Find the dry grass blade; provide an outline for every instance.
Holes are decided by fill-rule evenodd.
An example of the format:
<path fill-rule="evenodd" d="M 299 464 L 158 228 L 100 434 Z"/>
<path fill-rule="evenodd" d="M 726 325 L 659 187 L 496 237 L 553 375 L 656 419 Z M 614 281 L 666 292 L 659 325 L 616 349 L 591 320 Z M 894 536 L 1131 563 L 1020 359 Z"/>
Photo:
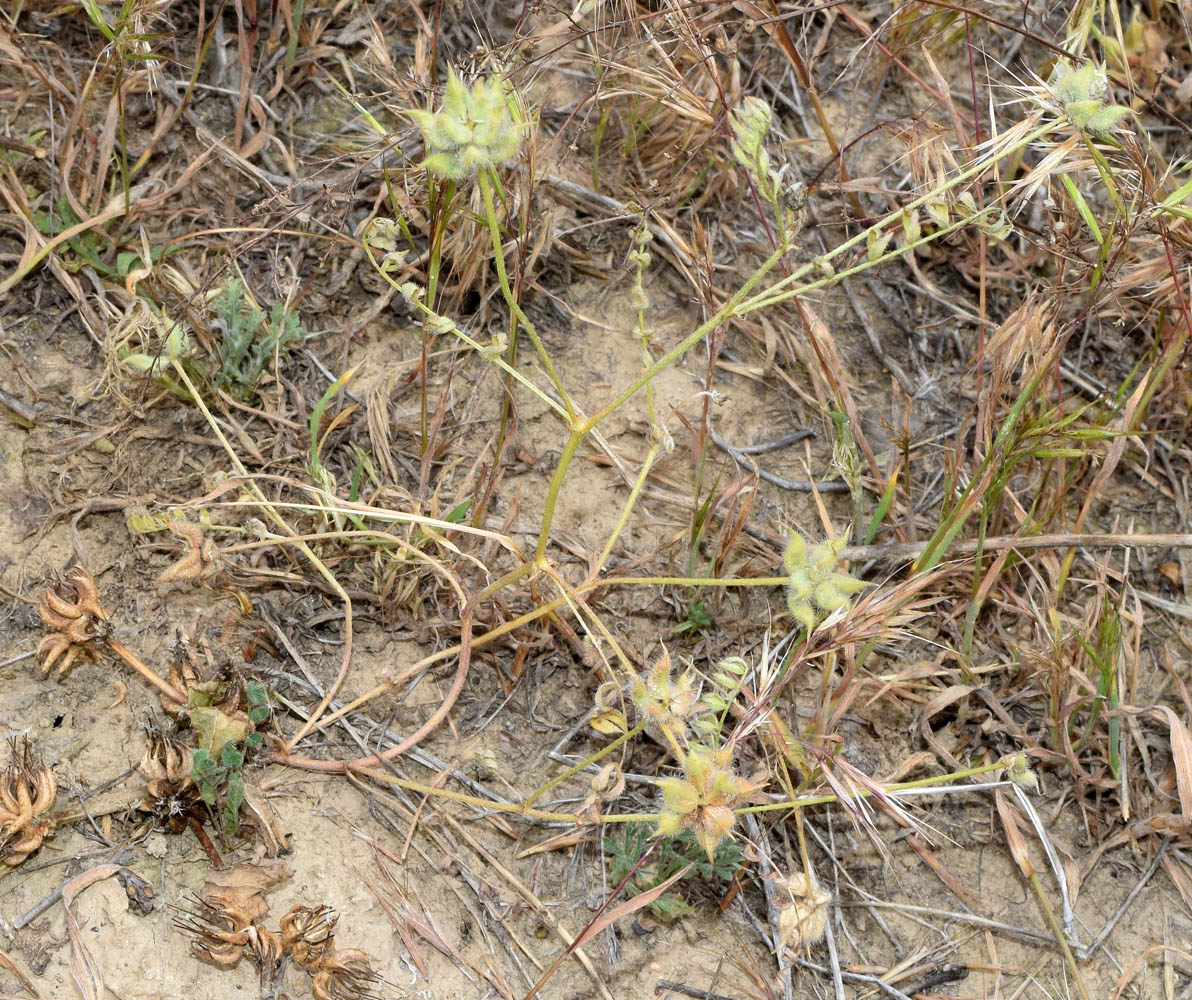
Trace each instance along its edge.
<path fill-rule="evenodd" d="M 120 865 L 106 864 L 83 872 L 66 883 L 62 890 L 63 909 L 71 947 L 70 964 L 71 975 L 84 1000 L 103 1000 L 105 989 L 102 967 L 95 959 L 87 946 L 85 938 L 71 908 L 75 898 L 93 884 L 119 874 Z"/>
<path fill-rule="evenodd" d="M 525 995 L 523 1000 L 532 1000 L 552 977 L 567 956 L 601 931 L 621 918 L 629 915 L 649 905 L 686 874 L 690 865 L 653 888 L 619 904 L 610 908 L 603 908 L 557 958 L 530 990 Z"/>
<path fill-rule="evenodd" d="M 13 975 L 22 989 L 36 1000 L 41 1000 L 42 996 L 23 969 L 18 965 L 16 961 L 4 952 L 0 952 L 0 966 Z"/>

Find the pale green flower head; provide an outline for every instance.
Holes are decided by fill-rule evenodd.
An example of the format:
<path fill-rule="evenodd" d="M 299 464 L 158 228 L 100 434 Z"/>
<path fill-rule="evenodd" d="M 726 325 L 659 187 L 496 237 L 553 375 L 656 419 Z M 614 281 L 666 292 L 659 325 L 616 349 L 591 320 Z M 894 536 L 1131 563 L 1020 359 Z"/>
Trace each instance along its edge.
<path fill-rule="evenodd" d="M 738 108 L 729 113 L 733 140 L 732 147 L 734 155 L 740 164 L 753 172 L 768 176 L 769 166 L 765 143 L 772 124 L 772 111 L 766 102 L 756 97 L 746 97 Z"/>
<path fill-rule="evenodd" d="M 784 555 L 784 567 L 787 573 L 787 603 L 792 616 L 810 630 L 832 613 L 848 605 L 852 595 L 863 589 L 867 584 L 837 569 L 840 554 L 847 541 L 847 534 L 825 540 L 814 547 L 809 554 L 805 541 L 794 533 Z"/>
<path fill-rule="evenodd" d="M 1053 78 L 1052 88 L 1065 116 L 1073 127 L 1096 137 L 1107 137 L 1130 112 L 1129 108 L 1119 105 L 1104 105 L 1108 91 L 1106 72 L 1091 62 L 1086 62 L 1078 66 L 1064 65 L 1057 68 Z"/>
<path fill-rule="evenodd" d="M 513 159 L 521 146 L 525 122 L 514 91 L 505 80 L 498 78 L 480 78 L 470 88 L 450 69 L 443 102 L 437 113 L 427 110 L 413 110 L 409 112 L 423 133 L 427 154 L 422 166 L 435 175 L 453 180 L 462 180 Z"/>
<path fill-rule="evenodd" d="M 683 777 L 662 778 L 653 780 L 663 791 L 663 806 L 656 818 L 658 835 L 668 836 L 691 830 L 711 861 L 717 846 L 735 825 L 734 807 L 750 797 L 762 787 L 762 782 L 741 778 L 732 771 L 733 750 L 729 747 L 718 748 L 694 747 L 681 760 Z"/>

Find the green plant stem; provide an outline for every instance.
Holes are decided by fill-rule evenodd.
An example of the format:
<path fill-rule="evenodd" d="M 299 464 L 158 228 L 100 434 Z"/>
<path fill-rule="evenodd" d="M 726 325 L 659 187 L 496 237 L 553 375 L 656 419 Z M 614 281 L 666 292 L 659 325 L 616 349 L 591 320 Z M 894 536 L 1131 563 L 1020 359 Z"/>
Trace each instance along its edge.
<path fill-rule="evenodd" d="M 365 776 L 373 780 L 399 787 L 425 795 L 431 798 L 440 798 L 475 806 L 486 811 L 524 814 L 530 818 L 547 821 L 564 822 L 578 822 L 582 819 L 577 814 L 555 813 L 525 808 L 521 803 L 506 803 L 454 791 L 400 778 L 386 771 L 367 768 L 351 768 L 352 773 Z M 271 755 L 271 759 L 283 764 L 287 762 L 284 756 Z"/>
<path fill-rule="evenodd" d="M 840 271 L 833 271 L 807 283 L 793 287 L 786 286 L 791 279 L 787 278 L 742 304 L 737 315 L 743 315 L 764 309 L 837 284 L 846 279 L 897 259 L 918 248 L 937 241 L 972 224 L 977 219 L 992 212 L 990 208 L 941 227 L 915 241 L 896 248 L 871 259 L 867 257 L 859 263 Z M 803 265 L 790 278 L 797 278 L 817 270 L 838 253 L 839 248 L 809 264 Z M 880 222 L 870 229 L 876 230 L 884 224 Z"/>
<path fill-rule="evenodd" d="M 535 801 L 548 791 L 566 779 L 590 765 L 597 762 L 642 732 L 646 727 L 647 722 L 642 722 L 633 728 L 627 731 L 584 760 L 572 766 L 548 782 L 533 793 L 523 803 L 525 809 L 529 809 Z"/>
<path fill-rule="evenodd" d="M 646 479 L 659 451 L 659 444 L 653 443 L 642 463 L 641 468 L 619 517 L 589 577 L 591 579 L 595 578 L 604 566 L 620 534 L 623 530 L 642 490 Z"/>
<path fill-rule="evenodd" d="M 917 788 L 929 787 L 960 779 L 982 775 L 1006 767 L 1005 761 L 995 761 L 987 764 L 964 770 L 912 781 L 892 784 L 879 789 L 883 792 L 894 792 Z M 834 794 L 818 795 L 754 806 L 741 807 L 733 811 L 737 815 L 770 812 L 785 809 L 796 809 L 816 805 L 826 804 L 838 801 L 838 796 Z M 857 797 L 869 797 L 876 794 L 874 790 L 862 788 L 855 791 Z"/>
<path fill-rule="evenodd" d="M 535 329 L 516 300 L 509 284 L 504 257 L 503 246 L 493 196 L 491 179 L 487 170 L 481 170 L 477 176 L 485 209 L 486 218 L 493 245 L 494 261 L 502 293 L 508 307 L 529 336 L 549 377 L 567 412 L 569 424 L 574 425 L 576 414 L 564 385 Z M 516 337 L 516 324 L 513 328 Z"/>
<path fill-rule="evenodd" d="M 783 246 L 772 253 L 719 310 L 692 333 L 648 367 L 627 387 L 618 394 L 613 400 L 591 416 L 581 426 L 585 433 L 599 424 L 656 377 L 722 324 L 737 315 L 739 306 L 767 274 L 780 262 L 787 251 Z"/>
<path fill-rule="evenodd" d="M 1032 871 L 1029 875 L 1029 880 L 1063 957 L 1069 973 L 1075 982 L 1078 991 L 1082 1000 L 1091 1000 L 1085 987 L 1074 957 L 1061 929 L 1059 922 L 1054 913 L 1047 898 L 1037 873 Z"/>
<path fill-rule="evenodd" d="M 986 765 L 919 780 L 892 784 L 881 788 L 881 792 L 893 792 L 942 784 L 961 778 L 975 776 L 1006 767 L 1005 761 L 997 761 Z M 739 807 L 731 811 L 737 816 L 783 810 L 793 810 L 838 802 L 840 798 L 835 794 L 829 793 L 816 796 L 810 796 L 754 806 Z M 605 814 L 599 818 L 600 823 L 657 822 L 657 814 L 652 813 Z M 858 797 L 870 797 L 877 793 L 872 789 L 858 789 L 853 793 Z"/>
<path fill-rule="evenodd" d="M 767 259 L 717 313 L 646 369 L 612 401 L 578 425 L 574 426 L 561 454 L 546 496 L 538 541 L 534 557 L 536 562 L 544 559 L 559 493 L 568 468 L 579 446 L 589 432 L 639 391 L 722 323 L 733 316 L 737 307 L 770 270 L 782 259 L 786 248 L 779 248 Z"/>
<path fill-rule="evenodd" d="M 553 399 L 524 375 L 509 366 L 503 358 L 493 355 L 491 350 L 481 345 L 463 331 L 452 320 L 437 313 L 421 300 L 416 300 L 414 304 L 425 317 L 442 324 L 438 332 L 450 332 L 483 357 L 495 364 L 530 391 L 569 424 L 572 419 L 565 407 Z M 365 244 L 365 249 L 374 268 L 393 287 L 401 292 L 401 286 L 388 274 L 379 267 L 371 247 Z"/>
<path fill-rule="evenodd" d="M 446 187 L 431 243 L 427 272 L 426 300 L 433 313 L 436 303 L 438 284 L 441 268 L 442 247 L 456 186 L 454 182 L 449 182 Z M 424 314 L 422 327 L 421 346 L 422 350 L 420 382 L 420 434 L 421 452 L 424 456 L 429 446 L 428 419 L 428 399 L 427 395 L 428 373 L 427 369 L 429 332 L 427 328 L 428 317 Z"/>
<path fill-rule="evenodd" d="M 533 558 L 535 563 L 543 562 L 549 542 L 551 528 L 558 498 L 566 472 L 577 450 L 590 429 L 591 418 L 580 428 L 571 431 L 562 451 L 554 474 L 547 490 L 538 539 Z"/>
<path fill-rule="evenodd" d="M 1005 149 L 997 151 L 996 155 L 983 158 L 942 184 L 909 203 L 894 210 L 875 223 L 808 264 L 801 266 L 769 288 L 764 295 L 768 295 L 785 290 L 811 271 L 835 259 L 866 240 L 870 233 L 877 233 L 888 226 L 901 223 L 902 216 L 938 199 L 942 195 L 979 175 L 1005 157 L 1046 137 L 1058 128 L 1061 123 L 1058 119 L 1048 122 Z M 816 286 L 832 282 L 855 271 L 849 271 L 827 277 Z M 896 257 L 905 252 L 904 248 L 893 252 Z M 967 224 L 969 220 L 965 218 L 961 224 Z"/>

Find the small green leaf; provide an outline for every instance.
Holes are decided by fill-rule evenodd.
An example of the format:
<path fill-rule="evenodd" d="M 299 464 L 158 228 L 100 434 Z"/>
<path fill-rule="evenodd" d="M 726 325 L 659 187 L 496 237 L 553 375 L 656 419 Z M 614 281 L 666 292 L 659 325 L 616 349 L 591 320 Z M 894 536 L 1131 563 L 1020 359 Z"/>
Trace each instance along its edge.
<path fill-rule="evenodd" d="M 222 766 L 231 771 L 239 770 L 243 766 L 244 760 L 244 754 L 230 741 L 225 743 L 222 749 L 220 758 Z"/>
<path fill-rule="evenodd" d="M 470 511 L 473 502 L 469 500 L 461 503 L 451 510 L 443 520 L 455 524 L 461 523 L 466 519 Z"/>
<path fill-rule="evenodd" d="M 693 911 L 691 907 L 675 896 L 668 893 L 659 897 L 650 904 L 649 909 L 654 916 L 663 921 L 668 922 L 689 914 Z"/>
<path fill-rule="evenodd" d="M 905 242 L 907 246 L 912 246 L 918 243 L 921 237 L 921 227 L 916 215 L 914 212 L 904 210 L 901 214 L 901 220 Z"/>
<path fill-rule="evenodd" d="M 216 768 L 215 762 L 210 753 L 206 749 L 198 748 L 193 751 L 192 760 L 192 769 L 197 777 L 212 773 Z"/>

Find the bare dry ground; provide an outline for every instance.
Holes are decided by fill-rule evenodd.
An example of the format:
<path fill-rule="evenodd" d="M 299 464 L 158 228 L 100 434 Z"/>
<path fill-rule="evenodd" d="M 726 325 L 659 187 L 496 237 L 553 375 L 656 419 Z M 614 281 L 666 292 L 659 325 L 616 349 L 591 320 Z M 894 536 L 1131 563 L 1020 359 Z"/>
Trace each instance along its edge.
<path fill-rule="evenodd" d="M 0 11 L 0 720 L 0 997 L 630 998 L 1178 997 L 1192 995 L 1189 476 L 1190 193 L 1181 157 L 1192 131 L 1189 5 L 851 4 L 525 4 L 298 2 L 55 4 L 34 0 Z M 52 772 L 54 803 L 34 801 Z"/>

